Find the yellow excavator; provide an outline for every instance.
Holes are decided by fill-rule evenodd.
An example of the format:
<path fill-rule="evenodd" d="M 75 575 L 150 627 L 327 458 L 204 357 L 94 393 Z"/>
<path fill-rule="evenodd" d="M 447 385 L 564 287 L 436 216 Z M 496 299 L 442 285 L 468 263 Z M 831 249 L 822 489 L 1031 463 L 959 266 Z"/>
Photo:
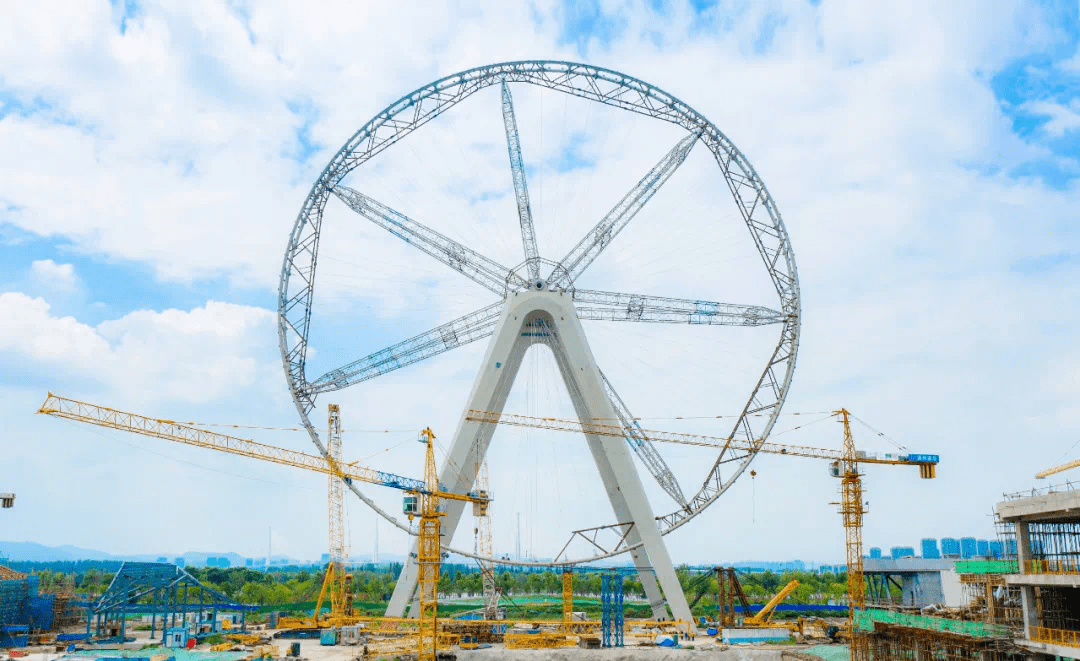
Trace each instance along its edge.
<path fill-rule="evenodd" d="M 785 600 L 800 584 L 797 580 L 792 580 L 780 591 L 759 611 L 753 615 L 745 617 L 741 626 L 748 627 L 786 627 L 786 625 L 778 624 L 772 624 L 771 619 L 777 606 Z"/>

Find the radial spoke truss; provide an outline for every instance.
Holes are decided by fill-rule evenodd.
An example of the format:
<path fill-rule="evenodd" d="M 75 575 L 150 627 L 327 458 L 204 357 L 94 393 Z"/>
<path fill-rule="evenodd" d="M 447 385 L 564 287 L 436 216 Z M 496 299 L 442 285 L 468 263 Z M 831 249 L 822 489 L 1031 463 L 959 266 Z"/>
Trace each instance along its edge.
<path fill-rule="evenodd" d="M 501 301 L 387 348 L 328 372 L 310 383 L 309 396 L 325 392 L 335 391 L 415 363 L 490 335 L 505 304 Z"/>
<path fill-rule="evenodd" d="M 624 431 L 626 440 L 664 491 L 682 506 L 686 506 L 686 499 L 676 478 L 649 438 L 634 419 L 628 408 L 611 385 L 607 377 L 601 372 L 601 377 L 605 391 L 612 403 Z"/>
<path fill-rule="evenodd" d="M 512 290 L 527 287 L 528 283 L 524 282 L 509 269 L 436 231 L 423 225 L 361 193 L 350 188 L 339 185 L 332 190 L 334 194 L 357 213 L 479 284 L 501 296 L 505 295 L 509 285 Z"/>
<path fill-rule="evenodd" d="M 579 289 L 572 292 L 579 318 L 594 320 L 741 326 L 758 326 L 782 323 L 787 315 L 765 307 L 653 296 L 617 293 Z"/>
<path fill-rule="evenodd" d="M 660 162 L 626 194 L 618 204 L 561 260 L 560 265 L 549 277 L 549 287 L 567 287 L 576 280 L 626 226 L 664 184 L 685 160 L 699 137 L 699 133 L 692 133 L 684 138 L 670 150 Z"/>
<path fill-rule="evenodd" d="M 504 81 L 501 86 L 502 110 L 518 213 L 529 278 L 531 282 L 538 282 L 540 264 L 534 225 L 527 187 L 525 170 L 521 152 L 521 146 L 511 94 L 507 85 Z"/>

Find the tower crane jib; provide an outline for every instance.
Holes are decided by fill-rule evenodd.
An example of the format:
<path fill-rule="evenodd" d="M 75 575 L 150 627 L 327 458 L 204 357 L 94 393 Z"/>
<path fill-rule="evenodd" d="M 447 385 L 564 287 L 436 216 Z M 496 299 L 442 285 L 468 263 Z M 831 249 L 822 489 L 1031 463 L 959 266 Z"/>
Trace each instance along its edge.
<path fill-rule="evenodd" d="M 49 393 L 38 413 L 118 430 L 125 431 L 327 474 L 331 480 L 330 516 L 331 534 L 331 564 L 328 570 L 328 580 L 334 573 L 344 582 L 344 533 L 340 526 L 340 510 L 335 514 L 334 487 L 344 481 L 357 480 L 400 490 L 419 498 L 419 507 L 410 507 L 407 499 L 405 512 L 411 520 L 418 515 L 418 562 L 420 570 L 420 615 L 418 642 L 418 661 L 436 661 L 437 602 L 436 594 L 442 556 L 439 502 L 444 499 L 475 503 L 483 510 L 491 500 L 488 492 L 461 494 L 441 491 L 434 459 L 434 434 L 429 428 L 422 431 L 420 440 L 426 444 L 424 480 L 418 480 L 344 463 L 341 459 L 341 427 L 338 407 L 332 404 L 329 411 L 330 439 L 328 456 L 324 458 L 213 432 L 168 420 L 151 418 L 61 397 Z M 332 581 L 324 582 L 323 593 L 331 586 L 331 602 L 335 611 L 347 608 L 344 583 Z M 335 531 L 335 516 L 340 528 Z"/>
<path fill-rule="evenodd" d="M 851 636 L 851 661 L 870 661 L 868 636 L 856 627 L 856 613 L 865 608 L 865 586 L 863 580 L 862 529 L 865 506 L 863 502 L 859 463 L 918 466 L 921 478 L 935 478 L 939 456 L 935 454 L 895 454 L 878 455 L 856 450 L 850 427 L 850 412 L 844 408 L 833 413 L 842 421 L 844 432 L 843 450 L 837 450 L 782 444 L 761 440 L 711 436 L 652 430 L 639 430 L 652 441 L 718 448 L 828 460 L 832 462 L 832 474 L 842 480 L 840 509 L 845 530 L 848 577 L 849 629 Z M 482 423 L 541 428 L 559 431 L 597 435 L 623 437 L 626 433 L 623 425 L 599 424 L 552 418 L 526 416 L 487 411 L 469 410 L 466 420 Z M 799 584 L 794 583 L 776 598 L 781 599 Z"/>

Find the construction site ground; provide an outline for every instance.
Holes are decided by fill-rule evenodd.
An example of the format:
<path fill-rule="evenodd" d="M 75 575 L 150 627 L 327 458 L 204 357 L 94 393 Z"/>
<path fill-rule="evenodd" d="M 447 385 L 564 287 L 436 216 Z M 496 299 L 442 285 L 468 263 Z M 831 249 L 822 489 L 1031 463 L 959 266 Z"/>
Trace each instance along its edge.
<path fill-rule="evenodd" d="M 718 646 L 710 639 L 707 643 L 694 645 L 694 649 L 635 646 L 618 648 L 594 649 L 567 648 L 544 650 L 508 650 L 500 645 L 481 650 L 457 651 L 458 661 L 535 661 L 540 659 L 558 661 L 686 661 L 693 659 L 714 659 L 718 661 L 781 661 L 782 655 L 795 645 Z"/>
<path fill-rule="evenodd" d="M 815 652 L 821 649 L 820 644 L 793 644 L 725 645 L 708 636 L 700 636 L 679 649 L 644 645 L 629 640 L 623 648 L 585 649 L 576 647 L 538 650 L 507 650 L 503 644 L 495 644 L 486 649 L 460 650 L 455 646 L 445 651 L 455 654 L 459 661 L 603 661 L 685 661 L 691 659 L 714 659 L 718 661 L 783 661 L 813 661 Z M 19 661 L 91 661 L 96 658 L 145 657 L 162 654 L 176 657 L 176 661 L 239 661 L 250 656 L 251 651 L 214 652 L 204 645 L 192 650 L 177 650 L 147 646 L 158 642 L 150 640 L 148 632 L 134 632 L 135 641 L 123 645 L 81 646 L 85 650 L 70 654 L 57 651 L 55 646 L 30 647 Z M 291 642 L 300 642 L 300 661 L 355 661 L 361 657 L 363 646 L 341 645 L 325 646 L 315 639 L 294 640 L 276 638 L 271 642 L 283 656 Z M 9 650 L 0 650 L 0 659 L 7 657 Z M 846 654 L 846 648 L 837 645 L 838 650 Z M 396 656 L 408 657 L 404 655 L 387 655 L 391 660 Z"/>

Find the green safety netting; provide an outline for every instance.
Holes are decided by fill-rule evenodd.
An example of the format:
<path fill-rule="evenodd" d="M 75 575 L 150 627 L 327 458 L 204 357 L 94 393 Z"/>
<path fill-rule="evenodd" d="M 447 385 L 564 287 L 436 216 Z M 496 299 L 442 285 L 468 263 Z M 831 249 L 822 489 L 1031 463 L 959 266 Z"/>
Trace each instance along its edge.
<path fill-rule="evenodd" d="M 860 630 L 873 631 L 873 622 L 882 622 L 902 626 L 968 635 L 979 637 L 1004 637 L 1009 636 L 1009 627 L 980 622 L 956 620 L 939 617 L 918 615 L 873 609 L 856 612 L 856 625 Z"/>

